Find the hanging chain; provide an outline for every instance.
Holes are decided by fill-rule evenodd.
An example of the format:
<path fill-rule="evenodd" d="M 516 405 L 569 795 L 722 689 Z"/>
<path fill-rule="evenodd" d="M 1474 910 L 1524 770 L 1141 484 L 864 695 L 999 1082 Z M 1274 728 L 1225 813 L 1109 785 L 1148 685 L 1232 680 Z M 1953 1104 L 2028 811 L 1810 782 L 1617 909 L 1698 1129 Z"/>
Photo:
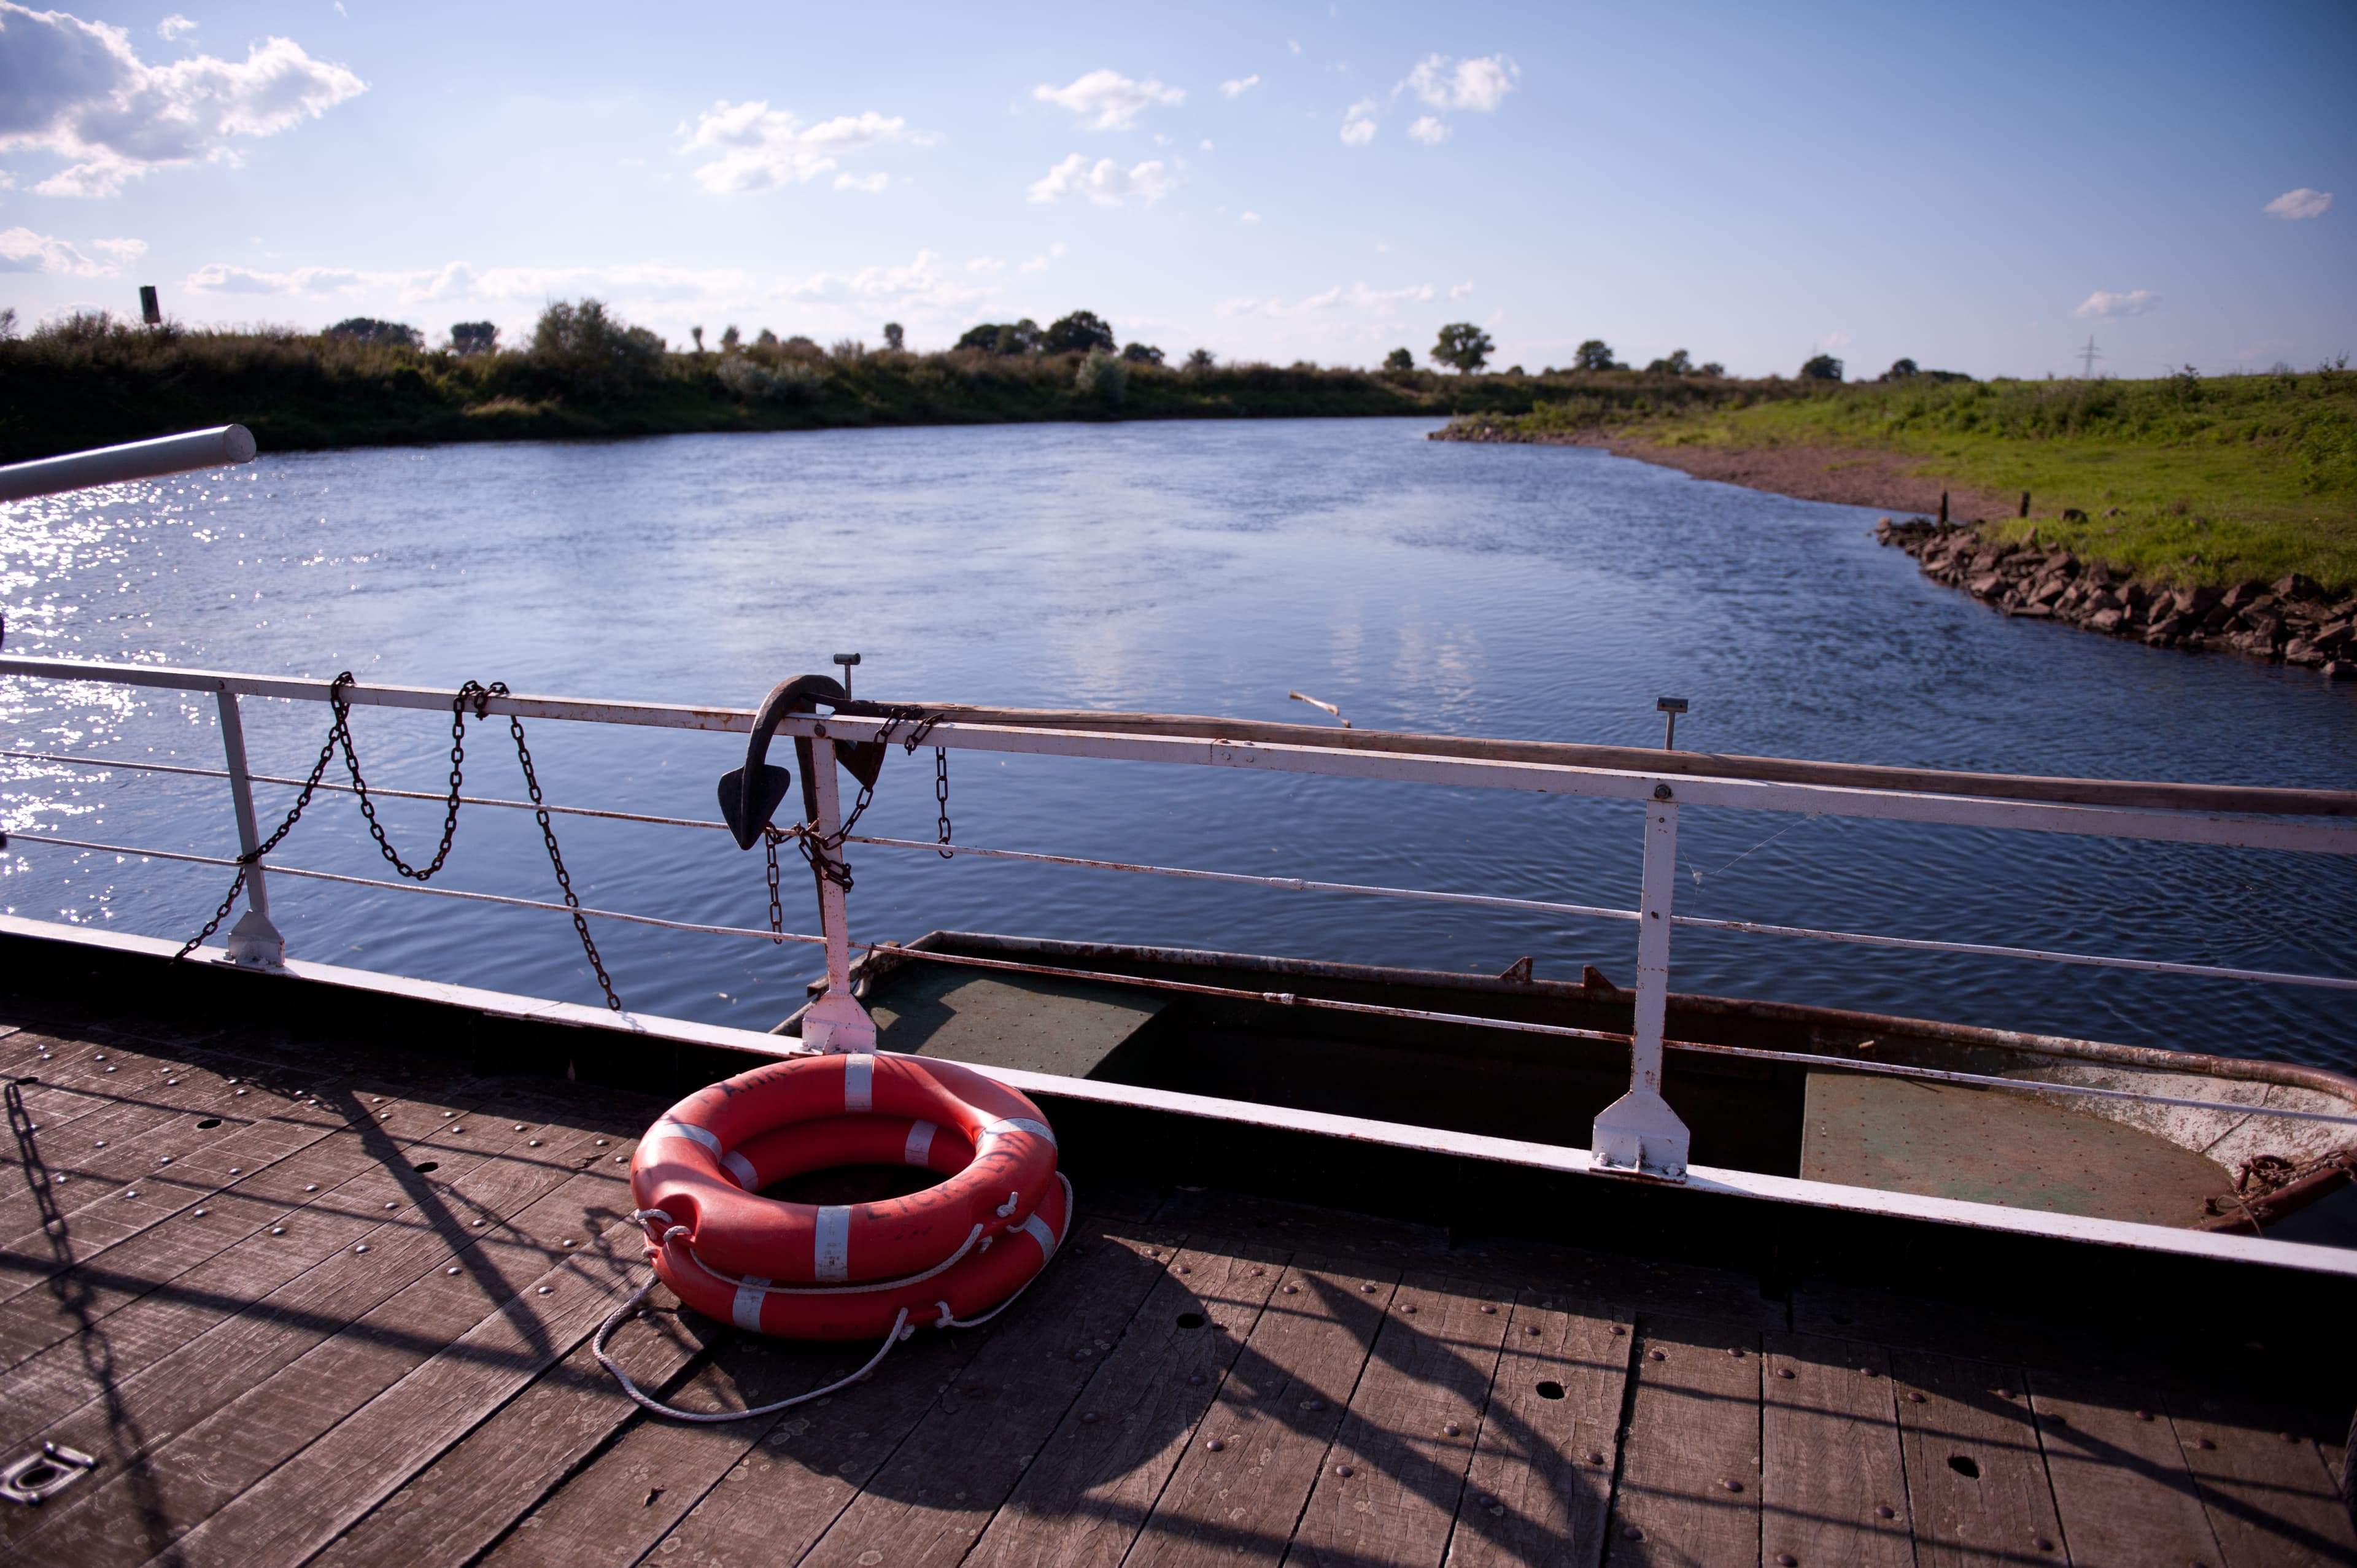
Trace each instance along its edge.
<path fill-rule="evenodd" d="M 521 768 L 543 836 L 552 868 L 586 955 L 611 1011 L 624 1011 L 588 927 L 564 862 L 525 737 L 520 716 L 511 714 L 511 729 Z M 500 694 L 507 693 L 504 682 L 494 682 L 494 689 Z"/>
<path fill-rule="evenodd" d="M 461 801 L 466 715 L 470 704 L 478 719 L 487 718 L 490 700 L 511 693 L 503 681 L 485 685 L 469 679 L 453 699 L 452 740 L 446 814 L 436 854 L 423 868 L 411 866 L 393 847 L 375 813 L 373 801 L 359 764 L 349 723 L 350 704 L 343 693 L 356 680 L 349 670 L 331 682 L 329 695 L 332 717 L 328 735 L 295 804 L 273 832 L 252 852 L 238 856 L 238 869 L 226 897 L 207 924 L 174 955 L 181 960 L 214 934 L 234 907 L 251 871 L 288 835 L 304 813 L 331 761 L 340 750 L 369 829 L 384 858 L 404 877 L 425 884 L 442 869 L 452 849 Z M 519 716 L 511 714 L 511 733 L 554 875 L 587 956 L 609 1008 L 619 1013 L 622 1007 L 584 916 L 562 856 Z"/>
<path fill-rule="evenodd" d="M 949 777 L 945 748 L 935 747 L 936 767 L 935 795 L 937 805 L 938 843 L 946 846 L 952 842 L 952 824 L 949 810 Z M 945 860 L 953 858 L 953 852 L 946 847 L 936 852 Z"/>
<path fill-rule="evenodd" d="M 782 937 L 783 929 L 780 865 L 776 846 L 789 835 L 765 824 L 764 832 L 770 928 L 773 935 Z"/>

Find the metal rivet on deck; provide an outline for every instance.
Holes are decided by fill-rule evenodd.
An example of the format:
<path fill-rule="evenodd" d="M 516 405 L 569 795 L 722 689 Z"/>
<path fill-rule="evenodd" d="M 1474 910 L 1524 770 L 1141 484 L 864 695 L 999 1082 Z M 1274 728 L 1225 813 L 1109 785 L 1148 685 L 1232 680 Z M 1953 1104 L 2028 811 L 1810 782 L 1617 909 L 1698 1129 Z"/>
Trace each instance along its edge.
<path fill-rule="evenodd" d="M 1657 1348 L 1649 1352 L 1649 1358 L 1655 1361 L 1664 1361 L 1666 1358 L 1665 1352 Z"/>
<path fill-rule="evenodd" d="M 1871 1368 L 1867 1368 L 1862 1369 L 1864 1376 L 1870 1380 L 1878 1376 L 1878 1369 Z"/>
<path fill-rule="evenodd" d="M 543 1141 L 538 1138 L 528 1140 L 528 1146 L 533 1147 L 539 1147 L 543 1145 Z"/>
<path fill-rule="evenodd" d="M 1214 1437 L 1208 1441 L 1205 1445 L 1208 1450 L 1213 1452 L 1220 1452 L 1224 1450 L 1225 1443 L 1223 1439 Z"/>
<path fill-rule="evenodd" d="M 1372 1283 L 1362 1283 L 1361 1287 L 1362 1294 L 1372 1294 L 1378 1287 Z"/>
<path fill-rule="evenodd" d="M 1281 1287 L 1281 1292 L 1287 1294 L 1297 1294 L 1298 1286 L 1291 1284 L 1287 1284 Z"/>
<path fill-rule="evenodd" d="M 2052 1541 L 2043 1536 L 2033 1538 L 2033 1544 L 2036 1549 L 2041 1552 L 2051 1552 L 2054 1548 Z"/>
<path fill-rule="evenodd" d="M 1604 1455 L 1599 1451 L 1590 1450 L 1586 1456 L 1587 1462 L 1593 1466 L 1601 1466 L 1606 1462 Z"/>
<path fill-rule="evenodd" d="M 360 1243 L 353 1248 L 355 1253 L 365 1253 L 370 1250 L 369 1245 L 365 1243 Z"/>
<path fill-rule="evenodd" d="M 525 1124 L 514 1124 L 513 1131 L 525 1131 Z"/>
<path fill-rule="evenodd" d="M 383 1104 L 383 1097 L 380 1096 L 371 1096 L 371 1103 Z"/>
<path fill-rule="evenodd" d="M 1738 1347 L 1730 1347 L 1727 1351 L 1729 1358 L 1739 1359 L 1744 1355 L 1744 1351 Z"/>
<path fill-rule="evenodd" d="M 1918 1391 L 1909 1391 L 1906 1395 L 1906 1399 L 1910 1402 L 1921 1403 L 1927 1402 L 1925 1396 Z"/>
<path fill-rule="evenodd" d="M 380 1113 L 380 1120 L 390 1120 L 393 1112 L 387 1112 Z"/>
<path fill-rule="evenodd" d="M 1479 1310 L 1484 1315 L 1495 1315 L 1497 1311 L 1496 1305 L 1490 1304 L 1482 1304 Z"/>
<path fill-rule="evenodd" d="M 1191 1268 L 1187 1265 L 1180 1265 L 1176 1268 L 1175 1272 L 1181 1275 L 1186 1275 L 1191 1273 Z"/>
<path fill-rule="evenodd" d="M 282 1226 L 274 1226 L 270 1229 L 270 1234 L 274 1236 L 283 1236 L 285 1229 Z"/>
<path fill-rule="evenodd" d="M 1205 1380 L 1202 1373 L 1190 1373 L 1186 1380 L 1189 1386 L 1200 1386 Z"/>
<path fill-rule="evenodd" d="M 1099 1419 L 1098 1413 L 1093 1412 L 1082 1412 L 1081 1419 L 1084 1424 L 1092 1424 L 1097 1423 Z"/>
<path fill-rule="evenodd" d="M 617 1155 L 613 1157 L 614 1163 L 626 1163 L 626 1156 L 620 1155 Z"/>
<path fill-rule="evenodd" d="M 208 1210 L 202 1208 L 198 1208 L 193 1210 L 193 1217 L 201 1218 L 206 1216 Z"/>
<path fill-rule="evenodd" d="M 576 1246 L 577 1244 L 576 1239 L 565 1239 L 563 1242 L 563 1246 L 569 1248 Z"/>
<path fill-rule="evenodd" d="M 99 1139 L 94 1142 L 94 1147 L 102 1148 L 106 1146 L 106 1140 L 102 1139 Z"/>
<path fill-rule="evenodd" d="M 1415 1315 L 1417 1311 L 1416 1305 L 1412 1303 L 1401 1305 L 1399 1311 L 1406 1315 Z"/>
<path fill-rule="evenodd" d="M 473 1223 L 474 1228 L 484 1228 L 487 1223 L 485 1219 L 478 1219 Z"/>
<path fill-rule="evenodd" d="M 1777 1554 L 1774 1560 L 1780 1568 L 1797 1568 L 1798 1560 L 1793 1554 L 1787 1552 L 1781 1552 Z"/>
<path fill-rule="evenodd" d="M 179 1080 L 176 1079 L 168 1079 L 166 1080 L 167 1086 L 178 1086 Z"/>
<path fill-rule="evenodd" d="M 1265 1277 L 1265 1269 L 1256 1267 L 1251 1270 L 1251 1274 L 1253 1278 Z"/>
<path fill-rule="evenodd" d="M 158 1165 L 166 1165 L 173 1162 L 174 1156 L 167 1155 L 158 1156 Z"/>
<path fill-rule="evenodd" d="M 1878 1505 L 1875 1510 L 1878 1517 L 1886 1520 L 1895 1519 L 1895 1510 L 1888 1505 Z"/>
<path fill-rule="evenodd" d="M 544 1295 L 552 1294 L 552 1287 L 544 1285 L 538 1288 L 538 1294 Z"/>
<path fill-rule="evenodd" d="M 1459 1424 L 1455 1423 L 1444 1423 L 1442 1430 L 1445 1435 L 1457 1436 L 1461 1434 L 1461 1428 Z"/>
<path fill-rule="evenodd" d="M 140 1196 L 135 1189 L 125 1190 L 124 1197 L 128 1199 L 135 1199 Z"/>
<path fill-rule="evenodd" d="M 1776 1376 L 1781 1379 L 1791 1380 L 1795 1378 L 1795 1373 L 1790 1368 L 1777 1369 Z"/>
<path fill-rule="evenodd" d="M 306 1193 L 317 1193 L 319 1189 L 317 1184 L 309 1184 L 305 1188 Z"/>
<path fill-rule="evenodd" d="M 596 1145 L 600 1147 L 608 1146 L 608 1140 L 600 1138 L 596 1141 Z"/>
<path fill-rule="evenodd" d="M 1311 1412 L 1320 1411 L 1325 1408 L 1325 1402 L 1319 1399 L 1312 1398 L 1301 1402 L 1300 1408 L 1305 1411 Z"/>
<path fill-rule="evenodd" d="M 248 1091 L 243 1089 L 239 1089 L 234 1091 L 237 1096 L 244 1096 Z"/>
<path fill-rule="evenodd" d="M 458 1274 L 460 1271 L 458 1267 L 454 1264 L 446 1268 L 446 1275 L 455 1275 Z"/>
<path fill-rule="evenodd" d="M 230 1167 L 228 1174 L 234 1176 L 242 1174 L 242 1167 Z"/>
<path fill-rule="evenodd" d="M 383 1207 L 388 1210 L 393 1210 L 398 1208 L 397 1202 L 393 1201 L 387 1201 Z"/>
<path fill-rule="evenodd" d="M 1740 1493 L 1743 1489 L 1743 1484 L 1738 1480 L 1732 1478 L 1721 1477 L 1718 1483 L 1724 1489 L 1731 1493 Z"/>
<path fill-rule="evenodd" d="M 1350 1478 L 1354 1473 L 1354 1467 L 1348 1464 L 1340 1464 L 1334 1466 L 1333 1473 L 1340 1477 Z"/>
<path fill-rule="evenodd" d="M 455 1122 L 449 1130 L 453 1133 L 463 1133 L 463 1127 Z"/>
<path fill-rule="evenodd" d="M 2281 1440 L 2287 1444 L 2297 1444 L 2302 1440 L 2293 1433 L 2287 1431 L 2280 1434 Z"/>
<path fill-rule="evenodd" d="M 1643 1532 L 1641 1528 L 1634 1525 L 1624 1526 L 1622 1532 L 1623 1538 L 1632 1541 L 1643 1540 Z"/>
<path fill-rule="evenodd" d="M 117 1069 L 113 1066 L 108 1066 L 102 1070 L 110 1074 Z"/>
<path fill-rule="evenodd" d="M 1626 1335 L 1628 1329 L 1623 1326 L 1616 1324 L 1610 1326 L 1610 1334 L 1614 1337 L 1622 1337 Z"/>

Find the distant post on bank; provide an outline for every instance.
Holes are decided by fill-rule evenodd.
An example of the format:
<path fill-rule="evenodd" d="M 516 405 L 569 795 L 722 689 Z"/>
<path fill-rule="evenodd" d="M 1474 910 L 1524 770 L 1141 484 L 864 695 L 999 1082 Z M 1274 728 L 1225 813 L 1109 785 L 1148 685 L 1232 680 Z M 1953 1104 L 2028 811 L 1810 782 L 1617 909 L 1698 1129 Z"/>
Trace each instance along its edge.
<path fill-rule="evenodd" d="M 139 291 L 142 317 L 145 324 L 152 327 L 161 325 L 163 320 L 157 291 L 155 285 L 141 285 Z"/>

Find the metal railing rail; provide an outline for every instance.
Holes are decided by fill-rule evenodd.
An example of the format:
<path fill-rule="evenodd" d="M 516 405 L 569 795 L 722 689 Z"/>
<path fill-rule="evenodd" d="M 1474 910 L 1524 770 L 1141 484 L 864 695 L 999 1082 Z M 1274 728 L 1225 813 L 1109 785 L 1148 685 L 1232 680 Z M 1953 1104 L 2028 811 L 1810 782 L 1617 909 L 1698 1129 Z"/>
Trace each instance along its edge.
<path fill-rule="evenodd" d="M 1731 921 L 1708 921 L 1673 913 L 1679 807 L 1698 805 L 2334 854 L 2357 854 L 2357 792 L 2123 783 L 1886 769 L 1663 753 L 1660 771 L 1629 750 L 1354 733 L 1345 744 L 1299 726 L 1192 721 L 1152 714 L 1043 714 L 955 709 L 924 732 L 935 748 L 1152 762 L 1513 790 L 1641 803 L 1645 819 L 1640 907 L 1636 911 L 1323 883 L 1319 890 L 1496 905 L 1638 922 L 1640 932 L 1630 1091 L 1596 1120 L 1591 1146 L 1598 1167 L 1682 1179 L 1690 1139 L 1660 1093 L 1671 930 L 1674 926 L 2356 990 L 2349 980 Z M 239 709 L 241 696 L 330 702 L 329 682 L 231 672 L 48 659 L 0 658 L 0 674 L 212 693 L 218 705 L 241 848 L 246 876 L 248 908 L 227 940 L 233 961 L 266 967 L 282 962 L 284 940 L 271 922 Z M 480 704 L 486 712 L 532 718 L 723 732 L 749 730 L 753 715 L 743 709 L 501 694 Z M 850 994 L 847 921 L 842 885 L 823 876 L 819 886 L 829 986 L 805 1017 L 804 1040 L 822 1048 L 872 1048 L 875 1026 Z M 841 714 L 790 716 L 779 729 L 811 744 L 819 840 L 843 843 L 834 746 L 893 738 L 899 722 Z M 434 688 L 352 684 L 339 690 L 346 704 L 448 712 L 457 693 Z M 997 857 L 1304 888 L 1303 882 L 994 850 Z M 770 938 L 772 934 L 598 911 L 601 918 Z M 444 889 L 414 889 L 554 911 L 564 906 Z M 393 885 L 280 865 L 280 872 L 380 886 Z M 693 819 L 664 819 L 665 825 L 711 827 Z M 647 821 L 638 813 L 568 811 Z M 1368 1008 L 1301 998 L 1303 1004 Z"/>

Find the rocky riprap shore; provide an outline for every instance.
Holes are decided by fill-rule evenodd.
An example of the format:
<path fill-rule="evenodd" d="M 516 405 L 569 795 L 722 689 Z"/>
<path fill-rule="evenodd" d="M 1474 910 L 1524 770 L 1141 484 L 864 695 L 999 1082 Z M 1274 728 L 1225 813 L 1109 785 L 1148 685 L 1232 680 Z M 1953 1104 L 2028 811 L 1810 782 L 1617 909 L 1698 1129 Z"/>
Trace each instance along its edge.
<path fill-rule="evenodd" d="M 2179 588 L 2147 583 L 2062 550 L 2040 548 L 2036 542 L 2008 543 L 1985 540 L 1972 525 L 1884 518 L 1875 531 L 1880 542 L 1905 549 L 1932 580 L 1964 590 L 2009 616 L 2050 618 L 2165 648 L 2222 650 L 2319 671 L 2332 679 L 2357 679 L 2357 598 L 2332 599 L 2312 580 L 2296 572 L 2270 584 Z"/>

